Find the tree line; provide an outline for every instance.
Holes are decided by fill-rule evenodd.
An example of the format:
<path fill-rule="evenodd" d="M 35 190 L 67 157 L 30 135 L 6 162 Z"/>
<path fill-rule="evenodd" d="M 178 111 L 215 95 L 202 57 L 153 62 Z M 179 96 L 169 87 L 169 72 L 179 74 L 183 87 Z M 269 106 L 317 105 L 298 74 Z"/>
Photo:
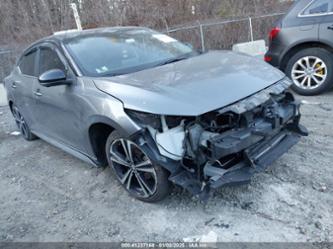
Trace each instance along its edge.
<path fill-rule="evenodd" d="M 71 3 L 76 3 L 81 20 L 83 28 L 91 28 L 109 26 L 121 26 L 125 25 L 142 26 L 150 27 L 159 30 L 164 30 L 171 27 L 193 23 L 199 20 L 201 21 L 226 19 L 231 17 L 254 16 L 268 13 L 284 11 L 290 6 L 291 1 L 273 0 L 0 0 L 0 45 L 22 44 L 26 44 L 57 31 L 72 29 L 76 27 L 72 10 L 70 6 Z"/>

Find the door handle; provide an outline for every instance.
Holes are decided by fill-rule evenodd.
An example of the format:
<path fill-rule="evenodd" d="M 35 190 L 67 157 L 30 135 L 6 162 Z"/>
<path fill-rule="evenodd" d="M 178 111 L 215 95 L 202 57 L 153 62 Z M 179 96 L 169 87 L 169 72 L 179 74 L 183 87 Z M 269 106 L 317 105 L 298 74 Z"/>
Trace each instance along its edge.
<path fill-rule="evenodd" d="M 328 27 L 328 29 L 333 31 L 333 25 L 332 25 Z"/>
<path fill-rule="evenodd" d="M 12 81 L 11 87 L 15 89 L 17 88 L 17 83 L 19 82 L 14 81 L 13 83 Z"/>
<path fill-rule="evenodd" d="M 43 95 L 42 94 L 39 89 L 35 91 L 34 94 L 39 97 Z"/>

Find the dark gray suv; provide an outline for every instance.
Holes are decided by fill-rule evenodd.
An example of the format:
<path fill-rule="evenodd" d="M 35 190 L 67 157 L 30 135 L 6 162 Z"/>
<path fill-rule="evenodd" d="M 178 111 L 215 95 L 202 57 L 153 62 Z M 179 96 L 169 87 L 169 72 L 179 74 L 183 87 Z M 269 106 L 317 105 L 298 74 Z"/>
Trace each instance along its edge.
<path fill-rule="evenodd" d="M 308 133 L 300 124 L 299 104 L 288 90 L 291 82 L 282 72 L 258 59 L 228 51 L 196 52 L 190 47 L 166 35 L 144 28 L 122 27 L 70 32 L 45 38 L 31 45 L 22 55 L 11 74 L 5 80 L 11 110 L 24 139 L 31 140 L 39 137 L 96 166 L 111 166 L 120 182 L 129 193 L 140 200 L 151 202 L 160 200 L 168 194 L 170 182 L 181 186 L 203 199 L 207 198 L 209 191 L 225 185 L 248 182 L 253 174 L 262 171 L 299 141 L 300 137 Z"/>
<path fill-rule="evenodd" d="M 278 23 L 276 27 L 274 27 L 270 33 L 270 41 L 269 50 L 266 55 L 265 60 L 283 71 L 292 79 L 294 83 L 292 87 L 297 93 L 304 95 L 317 95 L 329 89 L 333 86 L 333 0 L 298 0 L 290 10 Z"/>

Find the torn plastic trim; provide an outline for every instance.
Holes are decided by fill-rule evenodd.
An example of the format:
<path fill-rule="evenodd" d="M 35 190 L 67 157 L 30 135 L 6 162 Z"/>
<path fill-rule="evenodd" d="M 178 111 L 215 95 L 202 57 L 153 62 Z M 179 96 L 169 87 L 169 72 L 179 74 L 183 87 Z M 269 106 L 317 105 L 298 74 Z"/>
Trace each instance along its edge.
<path fill-rule="evenodd" d="M 170 172 L 171 174 L 177 172 L 181 166 L 178 162 L 161 155 L 155 141 L 148 130 L 147 129 L 143 129 L 129 137 L 129 139 L 139 145 L 140 147 L 147 155 L 153 162 L 161 166 Z"/>
<path fill-rule="evenodd" d="M 162 132 L 159 131 L 148 125 L 147 128 L 157 145 L 159 151 L 161 155 L 165 156 L 173 160 L 180 161 L 184 157 L 185 153 L 184 143 L 185 137 L 185 129 L 184 120 L 181 121 L 179 125 L 173 128 L 169 128 L 168 124 L 167 124 L 165 116 L 160 116 L 162 128 Z"/>
<path fill-rule="evenodd" d="M 143 129 L 131 136 L 130 139 L 139 145 L 140 147 L 147 155 L 153 162 L 159 165 L 165 169 L 170 173 L 169 180 L 175 184 L 189 191 L 192 195 L 199 196 L 205 188 L 205 183 L 199 180 L 196 174 L 187 170 L 182 166 L 181 162 L 173 160 L 160 154 L 159 150 L 154 139 L 148 129 Z"/>

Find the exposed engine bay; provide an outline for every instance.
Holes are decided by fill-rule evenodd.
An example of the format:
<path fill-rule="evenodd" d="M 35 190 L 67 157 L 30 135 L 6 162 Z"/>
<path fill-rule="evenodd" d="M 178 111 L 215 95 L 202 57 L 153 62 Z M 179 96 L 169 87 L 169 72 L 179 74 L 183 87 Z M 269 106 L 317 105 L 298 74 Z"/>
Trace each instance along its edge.
<path fill-rule="evenodd" d="M 307 135 L 307 130 L 299 124 L 300 117 L 299 104 L 287 89 L 289 85 L 289 80 L 279 82 L 268 88 L 256 94 L 224 108 L 196 117 L 178 117 L 142 114 L 137 112 L 128 114 L 134 119 L 144 124 L 145 131 L 144 140 L 141 139 L 141 145 L 147 143 L 152 151 L 157 150 L 155 157 L 157 162 L 171 172 L 169 180 L 187 189 L 204 200 L 208 197 L 209 190 L 226 185 L 250 182 L 251 175 L 264 170 L 299 141 L 300 137 Z"/>

